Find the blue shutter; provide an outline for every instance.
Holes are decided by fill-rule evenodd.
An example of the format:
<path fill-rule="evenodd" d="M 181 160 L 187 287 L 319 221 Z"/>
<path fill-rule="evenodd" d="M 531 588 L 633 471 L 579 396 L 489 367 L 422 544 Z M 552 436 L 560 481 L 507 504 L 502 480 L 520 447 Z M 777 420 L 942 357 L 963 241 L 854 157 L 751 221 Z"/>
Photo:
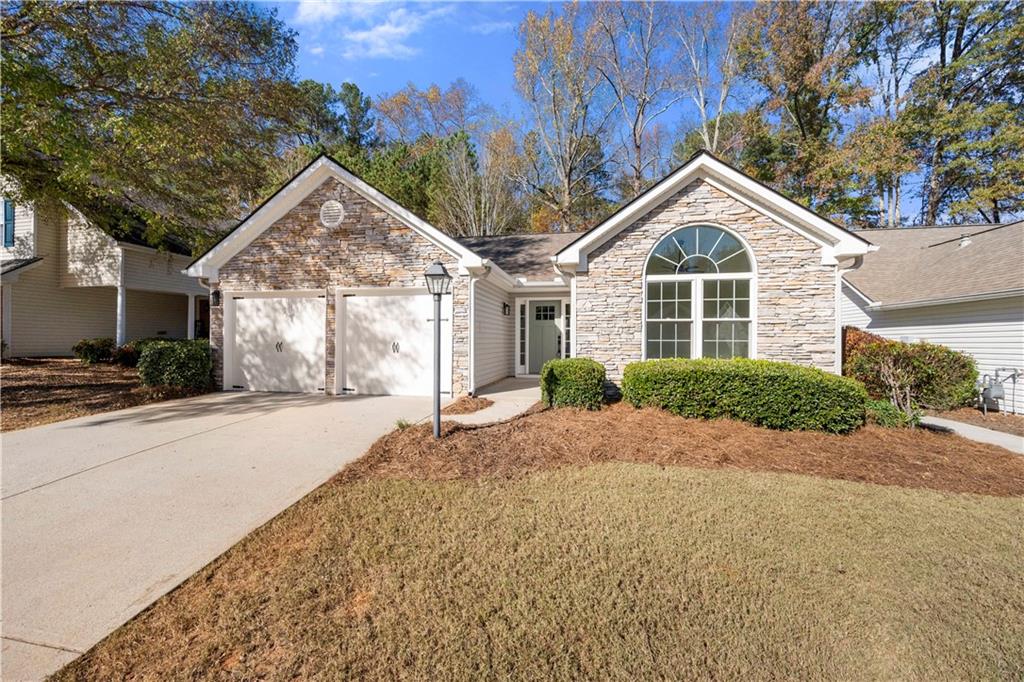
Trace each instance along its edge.
<path fill-rule="evenodd" d="M 14 246 L 15 226 L 15 207 L 13 202 L 6 199 L 3 201 L 4 206 L 4 247 L 10 247 Z"/>

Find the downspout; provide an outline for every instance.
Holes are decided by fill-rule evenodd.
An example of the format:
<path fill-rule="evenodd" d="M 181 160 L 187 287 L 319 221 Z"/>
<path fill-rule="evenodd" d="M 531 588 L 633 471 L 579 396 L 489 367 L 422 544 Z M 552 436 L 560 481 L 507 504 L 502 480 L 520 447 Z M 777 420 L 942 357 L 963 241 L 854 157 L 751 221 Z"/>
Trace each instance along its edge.
<path fill-rule="evenodd" d="M 476 308 L 475 301 L 476 295 L 475 291 L 477 281 L 487 278 L 490 273 L 489 261 L 484 258 L 482 269 L 470 268 L 468 293 L 469 299 L 468 322 L 469 328 L 468 332 L 469 346 L 468 350 L 469 356 L 468 388 L 467 392 L 471 397 L 476 395 L 476 374 L 475 367 L 476 363 L 475 346 L 476 329 L 475 318 Z"/>
<path fill-rule="evenodd" d="M 835 374 L 842 375 L 843 349 L 842 293 L 843 273 L 859 268 L 863 262 L 863 255 L 853 257 L 852 264 L 847 267 L 843 267 L 840 261 L 836 266 L 835 307 Z"/>

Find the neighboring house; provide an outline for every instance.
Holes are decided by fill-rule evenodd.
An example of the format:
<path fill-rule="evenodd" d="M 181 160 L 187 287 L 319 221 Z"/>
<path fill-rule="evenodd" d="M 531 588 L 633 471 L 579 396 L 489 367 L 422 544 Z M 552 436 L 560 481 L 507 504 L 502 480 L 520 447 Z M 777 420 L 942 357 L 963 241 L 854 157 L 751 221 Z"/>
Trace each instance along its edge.
<path fill-rule="evenodd" d="M 845 274 L 842 290 L 842 324 L 854 326 L 888 338 L 912 342 L 927 341 L 944 345 L 973 355 L 983 376 L 1005 378 L 1014 371 L 1024 372 L 1024 220 L 1013 224 L 901 228 L 863 231 L 858 233 L 880 247 L 865 257 L 862 266 Z M 1024 413 L 1024 376 L 1020 376 L 1014 396 L 1012 381 L 1005 384 L 1006 399 L 999 407 Z"/>
<path fill-rule="evenodd" d="M 326 392 L 332 394 L 430 394 L 433 309 L 422 278 L 425 268 L 437 259 L 455 276 L 443 308 L 443 391 L 454 394 L 470 392 L 505 377 L 536 375 L 545 361 L 555 357 L 588 356 L 605 364 L 611 380 L 620 381 L 626 363 L 644 358 L 744 356 L 794 362 L 835 372 L 840 370 L 839 270 L 873 248 L 867 241 L 789 200 L 707 154 L 700 154 L 590 231 L 581 234 L 452 239 L 323 155 L 314 161 L 187 269 L 212 288 L 211 337 L 218 382 L 226 389 Z"/>
<path fill-rule="evenodd" d="M 172 243 L 166 251 L 154 249 L 137 236 L 111 237 L 73 209 L 49 202 L 18 206 L 4 199 L 4 240 L 0 256 L 2 295 L 1 335 L 9 356 L 69 356 L 73 345 L 82 338 L 111 337 L 120 343 L 137 338 L 157 336 L 183 338 L 206 334 L 208 315 L 208 291 L 182 272 L 190 259 L 186 250 Z"/>

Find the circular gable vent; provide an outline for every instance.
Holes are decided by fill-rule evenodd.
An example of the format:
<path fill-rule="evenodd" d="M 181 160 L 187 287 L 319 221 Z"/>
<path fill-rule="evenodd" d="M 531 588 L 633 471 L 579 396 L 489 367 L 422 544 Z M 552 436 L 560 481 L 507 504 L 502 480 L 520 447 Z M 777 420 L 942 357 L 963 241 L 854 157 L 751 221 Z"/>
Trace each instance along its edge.
<path fill-rule="evenodd" d="M 322 204 L 319 215 L 321 223 L 328 228 L 332 228 L 336 227 L 344 220 L 345 214 L 343 205 L 337 200 L 331 199 Z"/>

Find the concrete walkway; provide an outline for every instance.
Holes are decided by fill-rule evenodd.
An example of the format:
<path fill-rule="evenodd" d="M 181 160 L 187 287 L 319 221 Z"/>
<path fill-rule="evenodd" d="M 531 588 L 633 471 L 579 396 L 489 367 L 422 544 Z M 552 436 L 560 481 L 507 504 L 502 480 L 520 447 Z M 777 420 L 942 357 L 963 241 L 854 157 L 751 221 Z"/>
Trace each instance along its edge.
<path fill-rule="evenodd" d="M 494 400 L 493 405 L 477 412 L 461 415 L 442 415 L 443 420 L 455 421 L 466 424 L 482 424 L 506 420 L 524 412 L 541 399 L 539 383 L 537 379 L 519 378 L 506 378 L 479 390 L 476 395 Z"/>
<path fill-rule="evenodd" d="M 2 648 L 0 674 L 4 680 L 37 680 L 69 662 L 248 534 L 305 495 L 363 452 L 400 419 L 417 421 L 430 413 L 430 398 L 372 397 L 335 399 L 318 396 L 248 393 L 220 393 L 76 419 L 2 435 Z"/>
<path fill-rule="evenodd" d="M 1000 446 L 1015 453 L 1024 455 L 1024 438 L 1019 436 L 985 428 L 953 420 L 931 416 L 923 416 L 920 421 L 924 424 L 936 426 L 948 429 L 965 438 L 979 442 Z"/>

